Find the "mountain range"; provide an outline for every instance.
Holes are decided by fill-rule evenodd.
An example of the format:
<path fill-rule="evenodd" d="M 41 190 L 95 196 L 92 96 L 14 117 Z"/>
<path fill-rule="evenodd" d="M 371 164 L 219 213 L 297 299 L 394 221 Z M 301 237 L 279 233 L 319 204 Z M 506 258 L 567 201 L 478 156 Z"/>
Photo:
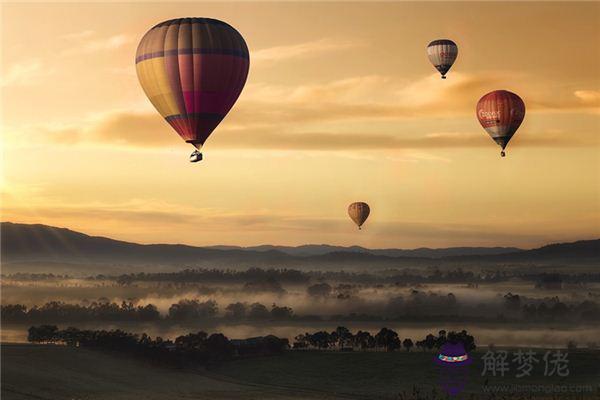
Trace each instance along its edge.
<path fill-rule="evenodd" d="M 305 245 L 296 247 L 268 245 L 250 247 L 222 246 L 198 247 L 179 244 L 141 244 L 88 235 L 68 229 L 36 224 L 25 224 L 2 222 L 0 227 L 2 266 L 2 273 L 43 271 L 54 272 L 54 267 L 63 272 L 65 268 L 85 272 L 104 270 L 128 272 L 190 267 L 223 268 L 273 267 L 307 269 L 351 269 L 413 267 L 455 265 L 521 264 L 560 265 L 600 265 L 600 239 L 546 245 L 536 249 L 526 250 L 510 247 L 462 247 L 435 249 L 426 248 L 410 249 L 370 249 L 357 246 Z"/>
<path fill-rule="evenodd" d="M 339 252 L 366 253 L 391 257 L 402 257 L 437 258 L 452 256 L 479 255 L 491 255 L 508 253 L 521 251 L 521 249 L 513 247 L 463 247 L 441 248 L 428 248 L 424 247 L 415 249 L 399 249 L 395 248 L 381 249 L 370 249 L 359 246 L 336 246 L 324 244 L 306 244 L 308 245 L 292 246 L 262 245 L 249 247 L 231 246 L 211 246 L 206 248 L 225 250 L 234 250 L 257 251 L 262 252 L 276 250 L 291 255 L 304 257 L 308 256 L 323 255 L 330 253 Z"/>

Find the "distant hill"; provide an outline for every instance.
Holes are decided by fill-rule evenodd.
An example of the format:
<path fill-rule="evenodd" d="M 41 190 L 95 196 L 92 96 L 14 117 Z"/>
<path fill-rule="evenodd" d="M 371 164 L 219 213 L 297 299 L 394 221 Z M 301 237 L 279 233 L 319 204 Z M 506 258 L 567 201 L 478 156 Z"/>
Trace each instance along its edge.
<path fill-rule="evenodd" d="M 222 250 L 176 244 L 157 244 L 145 245 L 111 239 L 103 237 L 91 236 L 68 229 L 36 224 L 17 224 L 4 221 L 1 226 L 1 249 L 3 262 L 42 262 L 98 263 L 147 264 L 176 264 L 202 262 L 220 262 L 234 266 L 237 260 L 244 260 L 248 263 L 261 263 L 268 259 L 275 263 L 283 262 L 291 258 L 287 254 L 275 251 L 257 252 L 241 250 Z"/>
<path fill-rule="evenodd" d="M 536 263 L 557 260 L 564 263 L 585 261 L 594 262 L 600 262 L 600 238 L 593 240 L 584 240 L 568 243 L 559 243 L 546 245 L 540 248 L 517 252 L 483 256 L 480 255 L 447 257 L 446 260 L 451 260 L 458 261 L 462 260 L 467 261 L 474 261 L 481 260 L 487 262 L 525 262 Z"/>
<path fill-rule="evenodd" d="M 367 253 L 391 257 L 408 257 L 431 258 L 440 258 L 452 256 L 491 255 L 519 252 L 521 249 L 513 247 L 466 247 L 438 248 L 434 249 L 425 247 L 414 249 L 398 249 L 394 248 L 382 249 L 370 249 L 358 246 L 335 246 L 324 244 L 310 244 L 293 247 L 289 246 L 264 245 L 247 247 L 231 246 L 211 246 L 207 248 L 226 250 L 233 249 L 255 251 L 267 251 L 276 250 L 290 255 L 299 256 L 305 256 L 324 255 L 329 253 L 342 252 Z"/>
<path fill-rule="evenodd" d="M 358 269 L 436 266 L 451 265 L 541 263 L 546 264 L 567 263 L 600 264 L 600 240 L 592 240 L 550 245 L 531 250 L 498 247 L 488 248 L 465 247 L 438 249 L 421 248 L 412 250 L 392 249 L 368 249 L 356 246 L 348 247 L 321 245 L 308 245 L 293 247 L 264 245 L 246 248 L 231 246 L 196 247 L 180 244 L 151 244 L 145 245 L 89 235 L 67 229 L 37 224 L 30 225 L 5 222 L 1 224 L 1 252 L 4 273 L 20 270 L 30 272 L 52 265 L 52 272 L 57 265 L 69 266 L 69 270 L 75 269 L 83 273 L 97 270 L 124 271 L 156 270 L 157 266 L 166 269 L 190 267 L 227 268 L 269 267 L 308 269 Z"/>

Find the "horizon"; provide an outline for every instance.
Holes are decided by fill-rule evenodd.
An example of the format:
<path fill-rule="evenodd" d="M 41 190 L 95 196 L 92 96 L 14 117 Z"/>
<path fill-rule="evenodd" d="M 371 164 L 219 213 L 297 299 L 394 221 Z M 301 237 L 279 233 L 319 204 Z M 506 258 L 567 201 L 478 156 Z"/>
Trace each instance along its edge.
<path fill-rule="evenodd" d="M 567 242 L 549 242 L 538 246 L 532 247 L 496 246 L 472 246 L 432 247 L 423 246 L 415 247 L 366 247 L 356 244 L 352 245 L 340 245 L 329 243 L 307 243 L 295 245 L 289 245 L 270 243 L 262 243 L 253 245 L 243 246 L 223 243 L 206 245 L 198 244 L 191 244 L 183 242 L 153 242 L 131 241 L 112 236 L 94 235 L 78 230 L 62 226 L 55 226 L 38 223 L 22 223 L 11 221 L 0 221 L 0 225 L 6 223 L 33 226 L 41 226 L 51 228 L 67 230 L 76 233 L 83 234 L 89 237 L 99 237 L 111 240 L 143 245 L 179 245 L 202 248 L 217 247 L 232 247 L 244 249 L 250 249 L 256 247 L 286 247 L 297 248 L 305 246 L 316 246 L 339 247 L 347 248 L 358 247 L 367 250 L 400 250 L 404 251 L 425 250 L 440 250 L 460 248 L 490 248 L 488 249 L 499 248 L 512 249 L 520 251 L 534 250 L 545 246 L 574 243 L 585 241 L 593 241 L 600 240 L 600 237 L 582 238 Z"/>
<path fill-rule="evenodd" d="M 68 4 L 2 4 L 2 136 L 3 142 L 2 217 L 17 222 L 69 226 L 77 230 L 139 242 L 184 242 L 194 245 L 233 245 L 325 243 L 382 248 L 487 246 L 534 247 L 550 242 L 569 242 L 581 237 L 600 237 L 600 82 L 600 48 L 587 44 L 600 34 L 599 3 L 469 3 L 469 14 L 451 4 L 439 3 L 431 14 L 431 3 L 350 3 L 341 8 L 335 3 L 241 3 L 214 4 L 102 3 Z M 136 78 L 134 58 L 139 40 L 154 24 L 181 15 L 207 16 L 227 21 L 243 35 L 250 50 L 250 75 L 235 106 L 205 144 L 203 163 L 190 164 L 187 159 L 192 147 L 182 142 L 149 103 Z M 523 98 L 527 108 L 525 120 L 508 147 L 506 159 L 478 123 L 474 107 L 480 97 L 494 89 L 509 89 Z M 452 38 L 459 46 L 458 60 L 443 81 L 427 59 L 426 44 L 439 37 Z M 363 231 L 357 231 L 347 215 L 347 205 L 362 200 L 372 207 Z M 491 13 L 512 23 L 492 28 L 484 16 Z M 537 21 L 539 28 L 531 30 L 531 20 Z M 69 24 L 54 23 L 67 16 Z"/>

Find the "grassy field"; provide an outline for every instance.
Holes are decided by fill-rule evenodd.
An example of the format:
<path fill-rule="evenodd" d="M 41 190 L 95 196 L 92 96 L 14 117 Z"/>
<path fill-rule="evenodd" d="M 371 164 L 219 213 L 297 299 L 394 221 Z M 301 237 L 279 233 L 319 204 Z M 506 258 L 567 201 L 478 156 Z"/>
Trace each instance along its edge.
<path fill-rule="evenodd" d="M 2 345 L 2 399 L 75 399 L 79 400 L 106 399 L 116 400 L 129 399 L 215 399 L 344 399 L 421 399 L 440 398 L 438 384 L 438 371 L 432 365 L 432 354 L 417 352 L 376 353 L 372 352 L 341 353 L 337 352 L 289 352 L 281 356 L 236 360 L 207 371 L 201 370 L 195 371 L 164 368 L 125 356 L 62 346 L 20 345 Z M 487 385 L 592 385 L 595 389 L 594 394 L 571 398 L 600 398 L 596 387 L 600 381 L 600 353 L 570 353 L 570 374 L 567 378 L 543 377 L 544 364 L 537 364 L 532 378 L 514 379 L 515 367 L 504 377 L 488 378 Z M 456 398 L 493 398 L 483 394 L 483 389 L 487 377 L 482 377 L 481 353 L 475 353 L 475 363 L 470 367 L 469 382 L 464 393 Z M 516 399 L 521 397 L 510 395 L 499 399 Z M 413 396 L 415 388 L 420 393 L 419 397 Z"/>
<path fill-rule="evenodd" d="M 358 398 L 398 398 L 399 393 L 409 398 L 415 389 L 422 393 L 430 394 L 434 391 L 439 392 L 439 371 L 432 363 L 433 354 L 418 352 L 396 352 L 390 353 L 368 352 L 312 352 L 294 351 L 279 357 L 265 358 L 259 361 L 250 359 L 233 361 L 222 366 L 216 371 L 238 381 L 248 381 L 265 384 L 276 383 L 291 388 L 314 388 L 341 395 L 351 395 Z M 535 365 L 531 377 L 515 378 L 517 364 L 510 366 L 510 371 L 503 377 L 482 376 L 483 369 L 482 352 L 474 353 L 474 362 L 469 370 L 468 381 L 464 395 L 483 395 L 486 381 L 488 386 L 505 385 L 587 385 L 593 386 L 596 394 L 594 398 L 600 398 L 598 388 L 600 381 L 600 353 L 581 352 L 569 354 L 569 376 L 564 378 L 544 376 L 543 350 L 538 350 L 539 363 Z"/>
<path fill-rule="evenodd" d="M 212 400 L 229 399 L 267 399 L 282 400 L 299 398 L 281 390 L 265 387 L 233 383 L 204 376 L 196 372 L 163 368 L 122 356 L 83 349 L 48 345 L 7 345 L 3 344 L 1 348 L 2 378 L 1 396 L 3 400 L 39 399 L 44 400 L 121 400 L 128 399 L 151 400 L 208 399 Z"/>

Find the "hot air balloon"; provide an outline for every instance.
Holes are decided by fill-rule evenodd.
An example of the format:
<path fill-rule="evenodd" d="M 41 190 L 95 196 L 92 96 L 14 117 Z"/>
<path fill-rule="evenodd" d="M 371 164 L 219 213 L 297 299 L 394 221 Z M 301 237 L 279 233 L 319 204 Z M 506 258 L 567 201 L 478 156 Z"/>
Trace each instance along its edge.
<path fill-rule="evenodd" d="M 370 208 L 368 204 L 363 202 L 355 202 L 350 204 L 348 208 L 348 213 L 350 217 L 358 227 L 360 231 L 361 227 L 367 219 L 370 213 Z"/>
<path fill-rule="evenodd" d="M 242 91 L 247 78 L 249 67 L 249 52 L 243 37 L 231 26 L 219 20 L 207 18 L 181 18 L 165 21 L 155 26 L 146 33 L 138 45 L 136 56 L 136 69 L 140 84 L 149 99 L 156 109 L 182 138 L 196 148 L 190 157 L 192 163 L 202 160 L 202 155 L 199 151 L 207 139 L 231 109 Z"/>
<path fill-rule="evenodd" d="M 435 40 L 428 44 L 427 51 L 428 57 L 430 61 L 441 74 L 441 79 L 446 79 L 446 74 L 450 69 L 457 57 L 458 53 L 458 47 L 452 40 L 444 39 Z"/>
<path fill-rule="evenodd" d="M 504 90 L 496 90 L 485 95 L 480 99 L 476 107 L 477 117 L 480 123 L 487 132 L 497 144 L 501 146 L 501 157 L 505 156 L 505 148 L 523 121 L 525 114 L 525 105 L 522 99 L 517 95 L 511 92 Z"/>

